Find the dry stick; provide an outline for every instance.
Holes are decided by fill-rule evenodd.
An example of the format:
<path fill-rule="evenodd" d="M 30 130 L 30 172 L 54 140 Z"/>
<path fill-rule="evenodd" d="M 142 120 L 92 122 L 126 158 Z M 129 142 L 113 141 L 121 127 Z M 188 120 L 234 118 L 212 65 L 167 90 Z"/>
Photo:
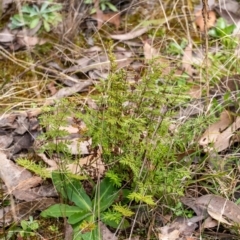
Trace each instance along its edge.
<path fill-rule="evenodd" d="M 203 7 L 202 8 L 202 12 L 204 23 L 205 47 L 205 57 L 204 61 L 206 68 L 206 86 L 207 94 L 206 99 L 207 111 L 208 109 L 209 102 L 210 86 L 209 78 L 208 65 L 208 38 L 207 25 L 209 17 L 208 10 L 208 0 L 202 0 Z"/>
<path fill-rule="evenodd" d="M 168 30 L 171 30 L 170 27 L 167 16 L 166 15 L 166 11 L 165 13 L 164 7 L 161 0 L 159 0 L 159 3 L 161 6 L 164 17 L 165 18 Z"/>

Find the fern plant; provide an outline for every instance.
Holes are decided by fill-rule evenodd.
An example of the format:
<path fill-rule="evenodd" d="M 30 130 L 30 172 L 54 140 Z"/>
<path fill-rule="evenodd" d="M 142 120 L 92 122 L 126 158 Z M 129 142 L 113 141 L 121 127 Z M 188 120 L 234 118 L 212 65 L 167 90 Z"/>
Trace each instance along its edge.
<path fill-rule="evenodd" d="M 134 193 L 146 203 L 154 205 L 154 201 L 149 199 L 155 196 L 162 196 L 162 194 L 170 194 L 183 195 L 184 187 L 182 181 L 183 175 L 187 180 L 190 175 L 188 168 L 177 163 L 171 145 L 172 139 L 168 132 L 168 119 L 172 112 L 164 110 L 166 106 L 181 101 L 183 87 L 176 88 L 167 82 L 163 84 L 161 82 L 162 69 L 158 66 L 152 65 L 145 73 L 142 79 L 131 88 L 127 79 L 126 71 L 121 70 L 117 70 L 113 57 L 110 53 L 111 64 L 112 62 L 111 71 L 107 80 L 101 82 L 96 88 L 101 94 L 95 97 L 99 110 L 89 109 L 85 106 L 85 114 L 78 113 L 78 117 L 83 119 L 88 127 L 87 136 L 92 138 L 95 145 L 100 144 L 103 148 L 103 160 L 112 167 L 108 170 L 107 175 L 117 186 L 127 182 Z M 171 74 L 168 79 L 171 80 Z"/>

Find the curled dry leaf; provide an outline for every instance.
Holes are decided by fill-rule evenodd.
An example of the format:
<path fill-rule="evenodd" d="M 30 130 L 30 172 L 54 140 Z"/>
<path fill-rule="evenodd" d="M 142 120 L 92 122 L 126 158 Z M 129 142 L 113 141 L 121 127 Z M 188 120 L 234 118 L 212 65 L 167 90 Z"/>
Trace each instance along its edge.
<path fill-rule="evenodd" d="M 200 10 L 196 12 L 195 15 L 196 16 L 195 23 L 199 28 L 201 32 L 204 32 L 204 28 L 205 24 L 203 15 L 202 14 L 202 10 Z M 207 29 L 208 29 L 214 26 L 216 21 L 216 13 L 213 11 L 208 11 L 208 13 L 206 17 L 207 19 L 206 18 L 207 25 Z"/>
<path fill-rule="evenodd" d="M 209 144 L 214 144 L 222 133 L 232 124 L 234 119 L 233 118 L 230 112 L 226 110 L 225 110 L 221 113 L 220 118 L 220 120 L 215 123 L 214 123 L 211 125 L 209 127 L 204 133 L 200 139 L 199 141 L 199 145 L 204 147 L 206 151 L 208 148 Z"/>

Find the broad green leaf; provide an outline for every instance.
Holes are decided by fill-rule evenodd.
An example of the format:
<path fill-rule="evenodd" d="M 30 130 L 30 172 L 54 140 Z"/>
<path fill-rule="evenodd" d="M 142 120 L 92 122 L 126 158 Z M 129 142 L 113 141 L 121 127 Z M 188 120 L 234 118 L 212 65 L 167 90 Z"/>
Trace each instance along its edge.
<path fill-rule="evenodd" d="M 31 13 L 33 8 L 28 5 L 23 5 L 21 9 L 22 14 L 23 13 L 26 13 L 30 14 Z"/>
<path fill-rule="evenodd" d="M 45 20 L 49 20 L 49 14 L 43 13 L 42 16 Z"/>
<path fill-rule="evenodd" d="M 50 3 L 46 1 L 42 4 L 42 5 L 40 9 L 40 12 L 43 13 L 49 5 Z"/>
<path fill-rule="evenodd" d="M 104 3 L 108 6 L 108 8 L 114 12 L 118 12 L 118 10 L 114 5 L 109 2 Z"/>
<path fill-rule="evenodd" d="M 36 18 L 35 18 L 31 21 L 29 26 L 31 30 L 32 29 L 35 28 L 38 24 L 40 20 L 38 17 Z"/>
<path fill-rule="evenodd" d="M 87 212 L 83 211 L 81 212 L 77 212 L 71 215 L 68 219 L 69 224 L 75 224 L 80 222 L 88 217 L 92 215 L 92 213 L 91 212 Z"/>
<path fill-rule="evenodd" d="M 83 211 L 79 208 L 75 206 L 70 206 L 66 204 L 56 204 L 49 207 L 49 208 L 41 212 L 41 216 L 44 217 L 69 217 L 73 214 L 77 212 L 80 212 Z"/>
<path fill-rule="evenodd" d="M 67 193 L 68 199 L 75 203 L 78 207 L 85 211 L 91 212 L 92 210 L 92 204 L 91 200 L 87 194 L 86 193 L 82 186 L 79 186 L 79 181 L 75 180 L 74 180 L 68 185 L 67 189 Z"/>
<path fill-rule="evenodd" d="M 82 239 L 85 240 L 100 240 L 102 239 L 101 236 L 100 232 L 97 226 L 93 231 L 82 234 L 81 235 Z"/>
<path fill-rule="evenodd" d="M 45 20 L 43 22 L 44 28 L 48 33 L 50 31 L 50 27 L 49 23 Z"/>
<path fill-rule="evenodd" d="M 56 189 L 61 195 L 63 197 L 66 199 L 67 199 L 66 189 L 67 181 L 66 174 L 65 174 L 61 172 L 53 171 L 52 174 L 52 180 L 54 185 Z"/>
<path fill-rule="evenodd" d="M 79 180 L 71 178 L 65 173 L 57 172 L 57 171 L 52 173 L 52 179 L 55 186 L 57 190 L 64 198 L 68 199 L 73 202 L 80 208 L 85 211 L 91 212 L 92 210 L 92 204 L 90 199 L 83 188 Z"/>
<path fill-rule="evenodd" d="M 100 3 L 101 9 L 103 11 L 107 10 L 106 9 L 106 7 L 105 3 Z"/>
<path fill-rule="evenodd" d="M 222 18 L 219 18 L 217 21 L 216 26 L 217 28 L 224 29 L 226 27 L 227 27 L 226 21 Z"/>
<path fill-rule="evenodd" d="M 229 35 L 233 33 L 233 32 L 236 27 L 236 26 L 232 24 L 233 25 L 230 25 L 225 28 L 224 29 L 225 34 Z"/>
<path fill-rule="evenodd" d="M 105 210 L 112 205 L 114 201 L 118 196 L 118 192 L 114 185 L 110 181 L 107 177 L 100 182 L 100 186 L 98 183 L 95 190 L 95 198 L 92 200 L 96 202 L 93 203 L 96 204 L 96 208 L 95 213 L 97 214 Z"/>

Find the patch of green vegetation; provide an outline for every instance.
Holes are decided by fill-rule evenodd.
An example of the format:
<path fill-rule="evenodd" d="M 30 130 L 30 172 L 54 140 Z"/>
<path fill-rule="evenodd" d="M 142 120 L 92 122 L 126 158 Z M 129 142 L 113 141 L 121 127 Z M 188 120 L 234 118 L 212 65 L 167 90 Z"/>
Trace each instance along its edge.
<path fill-rule="evenodd" d="M 10 24 L 11 29 L 14 29 L 22 27 L 29 27 L 31 30 L 39 25 L 44 27 L 45 31 L 49 32 L 51 28 L 51 25 L 55 25 L 62 20 L 62 19 L 61 15 L 57 12 L 62 9 L 62 5 L 58 4 L 53 4 L 52 1 L 46 1 L 41 5 L 40 9 L 36 4 L 30 5 L 23 5 L 20 10 L 20 14 L 15 14 L 11 19 L 11 26 Z"/>
<path fill-rule="evenodd" d="M 74 239 L 99 239 L 99 232 L 98 225 L 95 223 L 99 220 L 112 227 L 117 228 L 121 224 L 123 229 L 130 225 L 127 220 L 122 221 L 122 217 L 131 217 L 134 213 L 126 207 L 115 202 L 119 196 L 119 192 L 118 190 L 109 179 L 105 178 L 95 186 L 92 200 L 87 194 L 79 181 L 73 178 L 70 178 L 65 174 L 61 172 L 53 172 L 52 177 L 55 187 L 64 199 L 74 203 L 74 206 L 62 203 L 53 205 L 41 213 L 42 217 L 68 217 L 68 223 L 72 225 L 74 230 Z M 107 211 L 110 207 L 112 211 Z"/>
<path fill-rule="evenodd" d="M 112 12 L 117 12 L 118 10 L 114 4 L 112 4 L 110 0 L 100 0 L 99 3 L 99 7 L 102 11 L 109 10 L 114 11 Z M 92 0 L 84 0 L 84 3 L 87 4 L 93 5 L 94 3 L 94 1 Z M 90 13 L 91 14 L 95 13 L 96 12 L 96 8 L 94 7 L 92 7 Z"/>
<path fill-rule="evenodd" d="M 102 81 L 101 84 L 97 85 L 97 90 L 100 94 L 93 96 L 95 99 L 99 108 L 97 111 L 84 106 L 84 113 L 76 112 L 75 117 L 82 119 L 86 123 L 88 130 L 85 134 L 87 138 L 92 138 L 93 142 L 93 148 L 100 144 L 103 150 L 102 156 L 106 165 L 108 163 L 111 167 L 106 174 L 117 187 L 127 183 L 131 190 L 132 201 L 136 201 L 140 200 L 152 206 L 152 197 L 160 197 L 164 195 L 166 200 L 171 195 L 169 199 L 173 200 L 173 196 L 177 197 L 184 194 L 184 188 L 187 184 L 187 179 L 190 178 L 190 172 L 187 166 L 182 165 L 176 161 L 175 154 L 172 150 L 176 144 L 168 133 L 169 119 L 172 115 L 171 111 L 164 110 L 167 105 L 172 105 L 186 101 L 186 97 L 182 94 L 185 88 L 185 84 L 179 84 L 175 89 L 171 75 L 165 78 L 164 83 L 161 82 L 162 70 L 159 66 L 152 65 L 145 73 L 141 81 L 134 86 L 134 90 L 131 90 L 124 71 L 116 69 L 113 56 L 110 54 L 112 65 L 112 70 L 107 80 Z M 49 129 L 54 129 L 45 133 L 45 140 L 63 136 L 67 133 L 59 129 L 59 124 L 63 124 L 65 116 L 73 110 L 62 111 L 61 104 L 57 104 L 58 114 L 52 115 L 53 108 L 42 116 L 41 124 Z M 65 163 L 70 158 L 70 154 L 64 144 L 59 145 L 49 142 L 44 147 L 43 151 L 47 151 L 50 156 L 55 152 L 60 153 L 65 155 Z M 69 105 L 65 100 L 65 105 Z M 70 108 L 74 109 L 74 105 Z"/>

